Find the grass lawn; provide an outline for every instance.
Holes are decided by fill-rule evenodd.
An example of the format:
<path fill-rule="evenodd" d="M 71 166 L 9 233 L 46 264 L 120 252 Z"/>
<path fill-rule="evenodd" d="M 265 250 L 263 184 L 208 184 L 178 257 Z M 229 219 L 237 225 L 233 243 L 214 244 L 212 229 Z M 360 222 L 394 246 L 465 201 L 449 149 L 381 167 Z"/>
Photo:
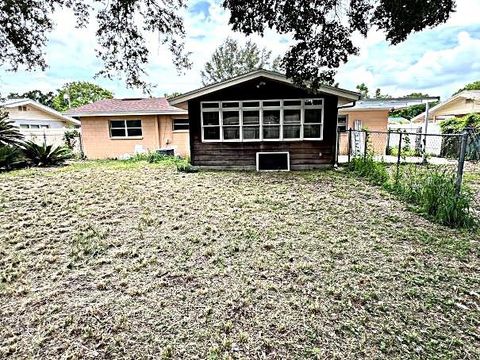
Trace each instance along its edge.
<path fill-rule="evenodd" d="M 39 169 L 0 174 L 0 358 L 210 358 L 281 358 L 480 358 L 480 257 L 478 232 L 449 229 L 429 222 L 383 191 L 337 171 L 279 173 L 220 172 L 178 173 L 171 167 L 143 163 L 91 162 L 55 169 Z"/>

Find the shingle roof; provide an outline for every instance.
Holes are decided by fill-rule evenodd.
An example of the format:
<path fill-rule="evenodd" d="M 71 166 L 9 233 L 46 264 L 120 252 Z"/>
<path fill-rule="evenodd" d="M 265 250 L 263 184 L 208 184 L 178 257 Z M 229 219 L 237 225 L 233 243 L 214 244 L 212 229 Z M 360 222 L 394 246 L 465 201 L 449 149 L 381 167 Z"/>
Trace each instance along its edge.
<path fill-rule="evenodd" d="M 128 98 L 124 99 L 107 99 L 98 101 L 69 110 L 65 113 L 71 116 L 100 115 L 123 114 L 160 114 L 183 113 L 186 111 L 184 110 L 170 105 L 166 98 Z"/>

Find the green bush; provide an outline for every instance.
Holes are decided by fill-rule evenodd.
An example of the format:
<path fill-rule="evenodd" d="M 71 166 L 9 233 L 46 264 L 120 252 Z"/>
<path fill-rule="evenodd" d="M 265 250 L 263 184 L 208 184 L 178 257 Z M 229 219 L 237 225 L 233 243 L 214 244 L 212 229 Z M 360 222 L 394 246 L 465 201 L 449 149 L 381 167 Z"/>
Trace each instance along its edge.
<path fill-rule="evenodd" d="M 374 183 L 378 185 L 382 185 L 388 180 L 389 176 L 386 167 L 385 163 L 375 161 L 372 155 L 368 155 L 364 157 L 359 156 L 353 158 L 349 165 L 349 170 L 355 174 L 359 176 L 367 178 Z"/>
<path fill-rule="evenodd" d="M 22 151 L 24 156 L 30 164 L 37 166 L 49 166 L 58 165 L 73 157 L 71 151 L 66 147 L 61 147 L 52 145 L 42 144 L 38 144 L 32 141 L 26 141 L 22 146 Z"/>
<path fill-rule="evenodd" d="M 174 156 L 161 154 L 156 152 L 148 152 L 150 153 L 136 154 L 127 160 L 123 160 L 130 162 L 145 161 L 149 163 L 172 165 L 176 167 L 177 171 L 182 172 L 191 173 L 199 171 L 189 163 L 188 159 L 182 158 L 178 156 Z"/>
<path fill-rule="evenodd" d="M 25 160 L 23 156 L 22 152 L 18 147 L 14 146 L 0 146 L 0 169 L 9 170 L 20 168 L 25 165 Z"/>
<path fill-rule="evenodd" d="M 381 186 L 398 196 L 406 202 L 417 207 L 419 211 L 440 224 L 452 227 L 472 227 L 477 224 L 470 212 L 470 205 L 473 200 L 470 190 L 464 185 L 460 195 L 456 195 L 455 183 L 456 177 L 453 171 L 436 167 L 420 167 L 412 164 L 401 167 L 398 172 L 394 171 L 390 174 L 385 163 L 375 161 L 372 156 L 353 158 L 347 169 L 354 174 L 368 179 L 373 183 Z"/>
<path fill-rule="evenodd" d="M 409 165 L 402 168 L 398 177 L 393 182 L 386 184 L 386 187 L 409 203 L 416 205 L 422 213 L 424 213 L 439 223 L 452 227 L 469 227 L 473 226 L 475 222 L 470 212 L 470 205 L 472 201 L 472 196 L 470 190 L 464 186 L 460 195 L 456 196 L 455 184 L 456 176 L 451 170 L 434 167 L 423 168 L 419 169 L 416 165 Z"/>

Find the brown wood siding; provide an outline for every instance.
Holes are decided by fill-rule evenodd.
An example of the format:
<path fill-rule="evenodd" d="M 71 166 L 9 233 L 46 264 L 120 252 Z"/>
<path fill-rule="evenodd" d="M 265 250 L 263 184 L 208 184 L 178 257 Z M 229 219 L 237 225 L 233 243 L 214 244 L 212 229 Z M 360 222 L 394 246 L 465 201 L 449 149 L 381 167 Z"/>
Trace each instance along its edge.
<path fill-rule="evenodd" d="M 259 78 L 209 94 L 203 97 L 190 100 L 188 104 L 190 123 L 190 138 L 191 160 L 193 165 L 197 166 L 233 168 L 238 167 L 253 168 L 256 164 L 256 153 L 262 151 L 290 151 L 290 163 L 292 169 L 314 167 L 334 164 L 336 136 L 337 112 L 338 97 L 325 94 L 312 94 L 298 88 L 264 78 Z M 317 97 L 324 98 L 324 129 L 322 141 L 274 141 L 252 142 L 202 142 L 201 137 L 200 101 L 251 100 L 286 99 Z M 265 83 L 257 88 L 261 82 Z"/>

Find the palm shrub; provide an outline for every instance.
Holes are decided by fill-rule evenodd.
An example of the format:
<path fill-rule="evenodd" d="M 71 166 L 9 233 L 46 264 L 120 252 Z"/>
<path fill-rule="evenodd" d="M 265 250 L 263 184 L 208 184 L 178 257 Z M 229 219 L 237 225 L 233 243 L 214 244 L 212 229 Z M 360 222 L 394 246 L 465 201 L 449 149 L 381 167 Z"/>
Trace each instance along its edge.
<path fill-rule="evenodd" d="M 0 170 L 10 170 L 21 167 L 25 164 L 25 160 L 23 156 L 22 152 L 18 147 L 14 146 L 6 145 L 2 145 L 4 146 L 0 146 Z"/>
<path fill-rule="evenodd" d="M 8 114 L 0 108 L 0 146 L 13 145 L 17 145 L 22 142 L 23 138 L 23 134 L 19 131 L 19 128 L 14 125 L 13 122 L 8 120 Z"/>
<path fill-rule="evenodd" d="M 23 155 L 24 155 L 28 162 L 36 166 L 47 166 L 58 165 L 64 162 L 72 157 L 72 153 L 67 147 L 63 147 L 51 145 L 47 145 L 46 143 L 38 144 L 32 141 L 26 141 L 22 146 Z"/>

